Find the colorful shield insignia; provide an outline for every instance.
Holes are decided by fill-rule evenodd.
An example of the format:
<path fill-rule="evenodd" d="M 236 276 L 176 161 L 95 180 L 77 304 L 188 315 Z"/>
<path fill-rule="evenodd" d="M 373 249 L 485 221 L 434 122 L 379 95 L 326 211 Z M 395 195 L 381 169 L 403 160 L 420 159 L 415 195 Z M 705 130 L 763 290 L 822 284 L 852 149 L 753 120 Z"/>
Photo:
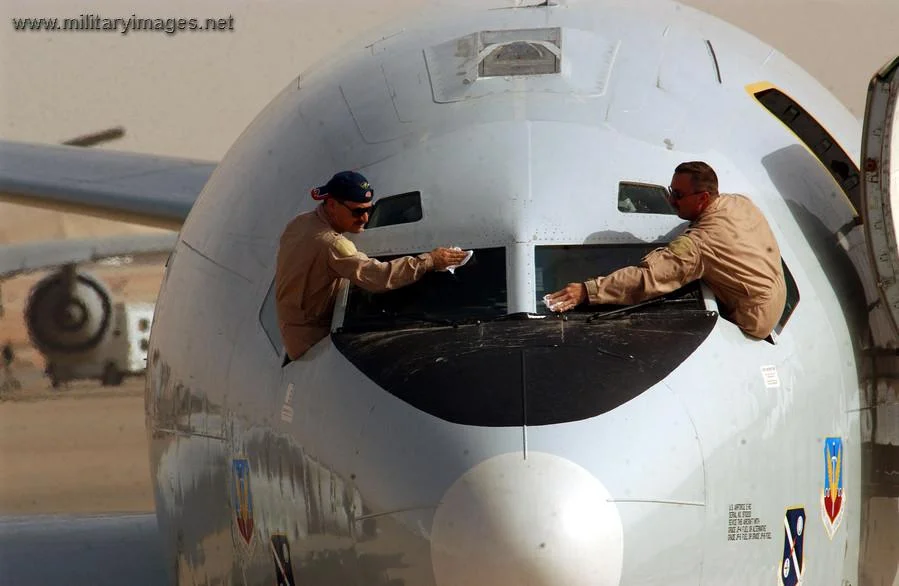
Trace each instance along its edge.
<path fill-rule="evenodd" d="M 842 519 L 844 498 L 843 485 L 843 448 L 841 438 L 826 438 L 824 444 L 824 481 L 821 500 L 822 518 L 828 535 L 832 539 Z"/>
<path fill-rule="evenodd" d="M 250 472 L 248 459 L 234 459 L 232 470 L 234 509 L 239 532 L 245 543 L 249 546 L 252 542 L 254 525 L 252 499 L 250 484 Z"/>
<path fill-rule="evenodd" d="M 803 554 L 806 516 L 805 509 L 800 507 L 786 510 L 784 521 L 785 532 L 783 557 L 781 567 L 781 585 L 786 586 L 796 586 L 800 584 L 804 568 Z"/>

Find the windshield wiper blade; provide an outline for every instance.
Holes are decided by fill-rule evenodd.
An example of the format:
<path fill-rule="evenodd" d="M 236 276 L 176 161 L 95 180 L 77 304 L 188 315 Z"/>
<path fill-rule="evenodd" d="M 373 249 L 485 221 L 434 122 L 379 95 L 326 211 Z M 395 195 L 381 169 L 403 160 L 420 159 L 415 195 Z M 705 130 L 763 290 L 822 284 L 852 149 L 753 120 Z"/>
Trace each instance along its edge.
<path fill-rule="evenodd" d="M 431 316 L 423 312 L 412 312 L 408 313 L 398 312 L 385 312 L 378 314 L 362 317 L 359 321 L 363 323 L 370 322 L 381 322 L 396 323 L 402 321 L 407 321 L 433 324 L 437 325 L 454 326 L 458 325 L 457 322 L 449 319 Z"/>
<path fill-rule="evenodd" d="M 426 323 L 456 327 L 459 323 L 449 319 L 430 316 L 424 313 L 399 313 L 395 312 L 386 316 L 396 321 L 403 320 L 407 320 L 415 322 Z"/>
<path fill-rule="evenodd" d="M 389 313 L 385 311 L 381 313 L 354 317 L 351 323 L 344 323 L 335 331 L 340 332 L 365 331 L 375 329 L 382 329 L 393 326 L 396 326 L 404 322 L 424 324 L 431 324 L 439 326 L 457 327 L 458 323 L 452 320 L 430 316 L 423 313 L 401 313 L 395 312 Z"/>
<path fill-rule="evenodd" d="M 597 320 L 627 313 L 649 306 L 661 303 L 665 301 L 675 300 L 662 296 L 636 304 L 606 312 L 598 312 L 591 315 L 586 319 L 586 323 L 590 323 Z"/>
<path fill-rule="evenodd" d="M 548 315 L 529 312 L 514 312 L 507 314 L 503 314 L 491 317 L 481 318 L 473 318 L 482 323 L 487 323 L 499 321 L 523 321 L 535 319 L 547 319 Z"/>

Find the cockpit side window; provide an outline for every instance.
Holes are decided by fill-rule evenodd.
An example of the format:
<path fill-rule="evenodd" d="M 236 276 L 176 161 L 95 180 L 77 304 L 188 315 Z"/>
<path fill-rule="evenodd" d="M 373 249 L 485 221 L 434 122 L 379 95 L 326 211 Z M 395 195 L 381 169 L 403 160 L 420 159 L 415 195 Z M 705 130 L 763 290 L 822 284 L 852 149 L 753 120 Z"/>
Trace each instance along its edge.
<path fill-rule="evenodd" d="M 353 285 L 349 288 L 343 322 L 342 330 L 363 329 L 393 329 L 430 323 L 437 325 L 445 325 L 481 320 L 487 320 L 505 315 L 507 311 L 506 260 L 505 248 L 475 249 L 472 257 L 465 266 L 455 271 L 429 272 L 414 284 L 391 291 L 380 293 L 371 293 Z M 388 261 L 398 256 L 377 256 L 380 261 Z"/>
<path fill-rule="evenodd" d="M 839 185 L 857 212 L 861 210 L 859 170 L 853 161 L 821 124 L 792 98 L 776 88 L 767 88 L 753 93 L 754 97 L 794 133 L 822 163 Z"/>
<path fill-rule="evenodd" d="M 415 191 L 378 199 L 375 203 L 366 229 L 416 222 L 422 219 L 423 215 L 420 191 Z"/>
<path fill-rule="evenodd" d="M 668 202 L 666 188 L 658 185 L 634 182 L 620 182 L 618 196 L 618 211 L 625 213 L 662 214 L 675 215 L 675 211 Z"/>
<path fill-rule="evenodd" d="M 259 320 L 275 352 L 279 355 L 283 353 L 283 343 L 281 338 L 277 315 L 275 299 L 275 282 L 273 278 L 259 313 Z"/>

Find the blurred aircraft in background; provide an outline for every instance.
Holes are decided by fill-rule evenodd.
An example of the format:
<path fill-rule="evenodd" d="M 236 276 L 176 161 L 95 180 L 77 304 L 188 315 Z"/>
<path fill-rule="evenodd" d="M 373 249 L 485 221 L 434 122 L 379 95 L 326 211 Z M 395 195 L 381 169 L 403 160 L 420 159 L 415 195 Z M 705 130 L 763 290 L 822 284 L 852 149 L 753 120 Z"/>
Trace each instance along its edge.
<path fill-rule="evenodd" d="M 98 378 L 105 384 L 119 384 L 124 375 L 144 372 L 147 340 L 153 304 L 126 304 L 113 299 L 107 286 L 96 276 L 77 268 L 79 264 L 118 258 L 130 258 L 171 253 L 177 240 L 177 232 L 171 232 L 126 235 L 95 238 L 41 241 L 9 244 L 0 248 L 0 282 L 28 272 L 55 269 L 33 286 L 26 303 L 25 320 L 31 342 L 46 358 L 46 372 L 54 387 L 66 381 L 82 378 Z M 125 131 L 121 126 L 81 136 L 62 142 L 69 147 L 89 147 L 121 138 Z M 0 168 L 8 169 L 20 163 L 15 156 L 0 147 Z M 90 191 L 90 183 L 69 175 L 69 186 Z M 41 169 L 31 169 L 39 175 Z"/>

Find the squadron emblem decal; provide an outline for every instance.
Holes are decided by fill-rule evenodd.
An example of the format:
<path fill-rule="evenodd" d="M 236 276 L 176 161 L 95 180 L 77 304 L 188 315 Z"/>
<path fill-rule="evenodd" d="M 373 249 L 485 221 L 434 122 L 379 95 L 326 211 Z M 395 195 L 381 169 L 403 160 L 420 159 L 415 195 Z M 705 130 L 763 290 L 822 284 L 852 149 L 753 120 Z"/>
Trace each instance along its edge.
<path fill-rule="evenodd" d="M 826 438 L 824 444 L 824 481 L 821 499 L 822 518 L 828 535 L 832 539 L 842 520 L 844 496 L 843 485 L 843 447 L 841 438 Z"/>
<path fill-rule="evenodd" d="M 248 459 L 233 459 L 232 473 L 234 508 L 238 529 L 241 537 L 247 546 L 251 545 L 254 533 L 254 526 L 252 497 L 250 483 L 250 471 Z"/>
<path fill-rule="evenodd" d="M 784 527 L 785 531 L 783 556 L 781 565 L 780 582 L 783 586 L 796 586 L 800 584 L 804 570 L 804 542 L 806 518 L 805 508 L 800 507 L 786 510 L 784 520 Z"/>

